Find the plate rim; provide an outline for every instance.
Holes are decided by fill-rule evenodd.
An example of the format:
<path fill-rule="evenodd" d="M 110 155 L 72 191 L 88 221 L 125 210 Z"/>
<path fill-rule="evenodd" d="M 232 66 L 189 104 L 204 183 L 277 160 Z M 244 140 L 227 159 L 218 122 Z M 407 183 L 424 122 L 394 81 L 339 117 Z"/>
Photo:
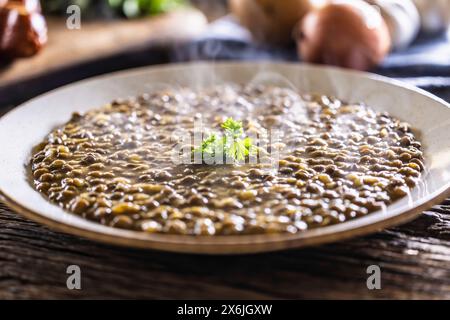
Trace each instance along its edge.
<path fill-rule="evenodd" d="M 450 180 L 433 193 L 419 199 L 414 207 L 406 210 L 392 210 L 388 216 L 382 217 L 375 212 L 363 217 L 338 224 L 293 234 L 267 235 L 240 235 L 205 237 L 184 235 L 148 234 L 136 231 L 118 229 L 105 226 L 98 223 L 83 219 L 88 224 L 92 224 L 92 228 L 83 228 L 79 226 L 56 220 L 29 209 L 12 198 L 7 193 L 0 189 L 0 198 L 14 211 L 32 220 L 47 226 L 51 229 L 105 243 L 129 247 L 161 250 L 175 252 L 206 254 L 239 254 L 265 252 L 322 244 L 368 234 L 412 220 L 433 205 L 441 202 L 450 196 Z M 276 65 L 290 65 L 321 69 L 333 69 L 344 73 L 348 73 L 383 82 L 419 93 L 445 106 L 450 109 L 450 104 L 444 100 L 424 90 L 398 80 L 383 76 L 370 73 L 334 67 L 291 62 L 264 62 L 229 61 L 225 62 L 213 62 L 173 63 L 122 70 L 97 76 L 74 82 L 52 90 L 29 100 L 12 109 L 0 118 L 0 125 L 8 115 L 26 106 L 35 100 L 40 99 L 57 91 L 76 85 L 83 84 L 122 75 L 132 77 L 137 74 L 160 69 L 181 68 L 198 65 L 227 66 L 241 64 L 260 66 L 261 64 Z M 144 237 L 137 237 L 138 234 L 144 234 Z M 108 229 L 112 232 L 101 232 L 103 231 Z M 265 248 L 269 243 L 271 248 Z"/>

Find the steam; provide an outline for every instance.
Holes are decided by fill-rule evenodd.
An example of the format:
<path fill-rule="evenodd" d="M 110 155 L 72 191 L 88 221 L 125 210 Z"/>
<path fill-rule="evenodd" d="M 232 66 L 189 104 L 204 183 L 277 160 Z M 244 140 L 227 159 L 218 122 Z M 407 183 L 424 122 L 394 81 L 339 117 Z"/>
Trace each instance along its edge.
<path fill-rule="evenodd" d="M 283 48 L 275 48 L 262 45 L 252 45 L 245 42 L 232 40 L 209 39 L 205 40 L 199 40 L 195 42 L 175 46 L 170 58 L 172 62 L 206 61 L 222 61 L 235 60 L 237 59 L 245 61 L 265 61 L 269 60 L 276 61 L 296 61 L 297 59 L 295 52 L 287 51 Z"/>
<path fill-rule="evenodd" d="M 204 34 L 199 37 L 196 41 L 176 45 L 173 49 L 171 57 L 171 62 L 206 61 L 237 60 L 256 60 L 260 61 L 262 60 L 297 61 L 297 56 L 294 49 L 288 48 L 281 48 L 260 44 L 256 44 L 251 41 L 252 37 L 250 33 L 247 29 L 243 28 L 231 17 L 226 17 L 218 20 L 210 24 Z"/>

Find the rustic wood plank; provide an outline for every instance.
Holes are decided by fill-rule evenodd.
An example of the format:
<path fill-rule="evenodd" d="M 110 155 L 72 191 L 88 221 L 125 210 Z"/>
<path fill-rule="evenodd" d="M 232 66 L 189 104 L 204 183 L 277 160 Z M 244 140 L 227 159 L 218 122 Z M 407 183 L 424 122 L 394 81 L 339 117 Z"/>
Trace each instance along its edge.
<path fill-rule="evenodd" d="M 82 63 L 89 60 L 98 59 L 146 45 L 150 43 L 163 43 L 167 45 L 176 42 L 189 40 L 199 35 L 207 25 L 206 17 L 199 10 L 192 8 L 175 11 L 164 15 L 147 18 L 128 20 L 94 21 L 82 21 L 81 30 L 67 30 L 64 18 L 48 18 L 49 42 L 42 52 L 31 58 L 17 60 L 0 70 L 0 87 L 5 86 L 32 78 L 73 65 Z"/>
<path fill-rule="evenodd" d="M 33 57 L 25 59 L 19 59 L 10 64 L 2 65 L 0 60 L 0 105 L 17 105 L 33 97 L 60 86 L 92 76 L 134 67 L 169 62 L 171 58 L 171 49 L 198 37 L 207 25 L 207 19 L 202 12 L 194 8 L 176 10 L 164 15 L 147 18 L 128 20 L 94 21 L 82 21 L 82 28 L 78 30 L 68 30 L 65 26 L 65 20 L 61 18 L 49 18 L 49 42 L 42 52 Z"/>
<path fill-rule="evenodd" d="M 115 247 L 52 231 L 22 217 L 0 203 L 0 299 L 29 298 L 218 298 L 236 299 L 309 298 L 369 299 L 373 298 L 394 299 L 450 299 L 450 198 L 443 203 L 426 211 L 413 222 L 369 236 L 318 247 L 264 254 L 240 256 L 204 256 L 176 254 Z M 82 291 L 71 291 L 66 288 L 66 267 L 72 264 L 80 265 L 82 272 Z M 382 272 L 382 290 L 369 291 L 366 286 L 366 267 L 373 264 L 380 265 Z"/>
<path fill-rule="evenodd" d="M 256 255 L 236 256 L 202 256 L 175 254 L 115 247 L 51 231 L 12 212 L 4 205 L 0 204 L 0 298 L 69 298 L 73 297 L 92 298 L 249 298 L 258 299 L 281 298 L 418 298 L 436 299 L 450 298 L 450 200 L 426 212 L 416 220 L 403 226 L 384 231 L 370 236 L 339 243 L 312 248 Z M 67 265 L 78 264 L 82 271 L 82 291 L 70 291 L 65 287 Z M 366 267 L 372 264 L 380 265 L 382 272 L 382 290 L 369 291 L 366 286 Z"/>
<path fill-rule="evenodd" d="M 283 298 L 411 298 L 450 299 L 450 198 L 444 203 L 425 212 L 413 222 L 369 236 L 324 246 L 273 253 L 241 256 L 205 256 L 176 254 L 115 247 L 52 231 L 13 212 L 6 206 L 0 203 L 0 299 L 49 298 L 253 298 L 258 299 Z M 66 288 L 66 267 L 72 264 L 80 265 L 82 272 L 82 291 L 71 291 Z M 382 290 L 369 291 L 366 287 L 366 267 L 377 263 L 382 269 Z M 65 53 L 70 56 L 83 55 L 84 46 L 80 45 L 74 49 L 69 47 Z M 25 60 L 14 66 L 18 75 L 27 70 Z M 12 74 L 4 78 L 5 73 L 0 73 L 0 81 L 15 78 Z M 121 39 L 126 42 L 129 35 L 124 33 Z M 114 39 L 109 37 L 104 43 L 114 43 Z M 171 34 L 156 34 L 163 39 Z M 61 36 L 60 41 L 66 43 L 65 37 Z M 146 31 L 144 23 L 139 30 Z M 7 110 L 2 108 L 0 114 Z"/>

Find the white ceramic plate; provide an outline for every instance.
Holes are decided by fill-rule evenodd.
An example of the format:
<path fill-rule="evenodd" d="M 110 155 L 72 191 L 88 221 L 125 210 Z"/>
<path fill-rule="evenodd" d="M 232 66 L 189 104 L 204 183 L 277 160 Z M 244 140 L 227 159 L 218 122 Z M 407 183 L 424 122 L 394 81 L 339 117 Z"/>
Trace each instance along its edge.
<path fill-rule="evenodd" d="M 433 204 L 443 200 L 450 192 L 450 107 L 446 102 L 426 92 L 390 79 L 371 74 L 344 70 L 335 68 L 283 63 L 204 63 L 158 66 L 116 73 L 83 81 L 58 89 L 34 99 L 15 109 L 0 119 L 0 192 L 5 202 L 18 212 L 32 219 L 59 230 L 96 240 L 120 245 L 182 252 L 227 254 L 269 251 L 329 242 L 369 233 L 412 219 Z M 389 206 L 386 211 L 375 212 L 364 217 L 336 225 L 311 230 L 296 234 L 199 237 L 153 234 L 112 228 L 88 221 L 67 212 L 45 200 L 28 182 L 26 167 L 30 158 L 32 147 L 39 143 L 55 127 L 69 120 L 73 111 L 83 112 L 107 103 L 116 98 L 137 95 L 155 88 L 176 85 L 198 87 L 224 82 L 247 83 L 251 81 L 293 86 L 301 93 L 315 92 L 334 96 L 350 102 L 364 102 L 377 110 L 384 111 L 412 124 L 420 136 L 424 146 L 426 164 L 428 169 L 424 175 L 422 183 L 412 190 L 411 195 Z"/>

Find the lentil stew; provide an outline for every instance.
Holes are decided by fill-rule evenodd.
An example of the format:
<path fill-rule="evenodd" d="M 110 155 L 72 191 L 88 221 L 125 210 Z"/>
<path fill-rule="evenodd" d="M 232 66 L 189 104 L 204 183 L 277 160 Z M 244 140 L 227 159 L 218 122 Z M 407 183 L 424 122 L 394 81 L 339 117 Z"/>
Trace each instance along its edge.
<path fill-rule="evenodd" d="M 321 95 L 299 95 L 295 90 L 275 86 L 237 85 L 221 85 L 199 90 L 184 88 L 156 91 L 133 98 L 119 100 L 81 115 L 77 113 L 65 124 L 53 130 L 33 152 L 30 167 L 35 188 L 46 198 L 68 211 L 108 226 L 157 233 L 200 235 L 260 234 L 265 233 L 293 233 L 343 222 L 369 214 L 408 194 L 410 189 L 419 181 L 424 165 L 420 142 L 416 138 L 409 125 L 384 113 L 380 113 L 361 103 L 346 103 L 335 98 Z M 174 164 L 171 159 L 174 146 L 173 135 L 178 131 L 192 132 L 194 120 L 201 117 L 203 123 L 213 129 L 218 128 L 228 116 L 242 121 L 246 133 L 260 134 L 263 130 L 279 130 L 282 139 L 276 144 L 280 152 L 276 170 L 266 170 L 264 163 L 223 165 L 187 164 Z"/>

